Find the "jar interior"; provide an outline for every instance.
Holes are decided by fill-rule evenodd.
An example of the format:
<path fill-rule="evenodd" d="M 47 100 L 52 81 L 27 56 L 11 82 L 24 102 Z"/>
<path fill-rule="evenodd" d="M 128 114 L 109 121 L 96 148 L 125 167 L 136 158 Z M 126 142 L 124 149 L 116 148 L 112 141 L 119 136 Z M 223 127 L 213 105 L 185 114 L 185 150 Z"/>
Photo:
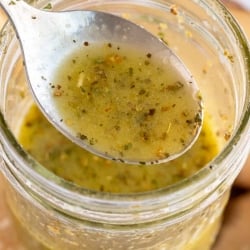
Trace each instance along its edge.
<path fill-rule="evenodd" d="M 178 1 L 174 4 L 170 1 L 75 1 L 68 2 L 64 1 L 52 1 L 52 10 L 88 9 L 108 12 L 119 15 L 140 25 L 160 38 L 180 57 L 192 74 L 200 89 L 204 104 L 205 115 L 208 117 L 217 139 L 220 151 L 227 145 L 231 135 L 235 132 L 244 107 L 244 99 L 241 97 L 246 95 L 246 90 L 244 84 L 245 75 L 241 67 L 244 62 L 240 56 L 239 43 L 229 29 L 225 22 L 218 22 L 216 14 L 211 11 L 204 3 L 190 3 L 190 1 Z M 30 93 L 25 74 L 21 52 L 18 42 L 12 30 L 11 25 L 7 25 L 4 31 L 8 33 L 6 42 L 8 48 L 4 53 L 4 60 L 2 66 L 2 72 L 6 72 L 1 77 L 1 109 L 8 125 L 17 140 L 23 118 L 29 109 L 33 102 L 33 98 Z M 47 6 L 47 2 L 42 1 L 38 1 L 34 3 L 38 7 Z"/>

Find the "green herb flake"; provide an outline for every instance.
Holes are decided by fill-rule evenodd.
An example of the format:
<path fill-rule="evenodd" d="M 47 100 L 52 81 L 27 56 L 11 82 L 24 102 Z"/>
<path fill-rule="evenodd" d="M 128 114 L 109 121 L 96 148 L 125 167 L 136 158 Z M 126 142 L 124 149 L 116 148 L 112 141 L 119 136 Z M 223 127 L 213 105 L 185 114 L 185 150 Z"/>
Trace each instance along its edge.
<path fill-rule="evenodd" d="M 15 1 L 10 1 L 8 5 L 16 5 Z"/>
<path fill-rule="evenodd" d="M 202 122 L 202 117 L 201 113 L 197 113 L 194 119 L 195 122 L 199 124 L 203 123 Z"/>
<path fill-rule="evenodd" d="M 176 91 L 184 87 L 184 84 L 179 81 L 177 81 L 172 84 L 167 86 L 166 89 L 172 91 Z"/>
<path fill-rule="evenodd" d="M 51 10 L 52 9 L 52 5 L 53 4 L 49 3 L 42 9 L 47 10 Z"/>
<path fill-rule="evenodd" d="M 134 72 L 134 69 L 131 67 L 129 67 L 128 72 L 130 76 L 133 76 Z"/>
<path fill-rule="evenodd" d="M 93 146 L 94 145 L 98 142 L 97 141 L 95 138 L 91 138 L 89 141 L 89 144 Z"/>
<path fill-rule="evenodd" d="M 128 143 L 123 146 L 124 150 L 128 150 L 132 148 L 132 143 Z"/>

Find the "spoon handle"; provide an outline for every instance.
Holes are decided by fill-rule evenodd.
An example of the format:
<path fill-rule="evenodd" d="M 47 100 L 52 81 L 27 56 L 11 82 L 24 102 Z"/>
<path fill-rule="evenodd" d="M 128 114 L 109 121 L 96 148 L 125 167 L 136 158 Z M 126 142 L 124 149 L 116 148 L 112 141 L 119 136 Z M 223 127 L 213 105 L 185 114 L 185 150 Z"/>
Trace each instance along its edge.
<path fill-rule="evenodd" d="M 42 47 L 42 42 L 44 42 L 44 37 L 49 41 L 50 38 L 53 39 L 53 36 L 58 33 L 58 30 L 60 30 L 60 19 L 54 17 L 54 15 L 50 12 L 37 9 L 31 6 L 22 0 L 0 0 L 0 4 L 3 8 L 13 24 L 16 32 L 21 42 L 23 49 L 27 48 L 29 49 L 34 46 L 34 43 L 36 43 L 35 45 L 41 48 L 43 49 L 44 43 Z M 38 43 L 40 38 L 41 44 Z"/>
<path fill-rule="evenodd" d="M 8 16 L 14 25 L 16 29 L 16 30 L 19 34 L 21 33 L 30 31 L 30 26 L 33 26 L 33 22 L 30 21 L 37 19 L 38 15 L 40 17 L 40 11 L 37 9 L 32 7 L 28 4 L 22 0 L 0 0 L 0 6 L 2 6 Z M 23 34 L 27 35 L 27 32 Z"/>

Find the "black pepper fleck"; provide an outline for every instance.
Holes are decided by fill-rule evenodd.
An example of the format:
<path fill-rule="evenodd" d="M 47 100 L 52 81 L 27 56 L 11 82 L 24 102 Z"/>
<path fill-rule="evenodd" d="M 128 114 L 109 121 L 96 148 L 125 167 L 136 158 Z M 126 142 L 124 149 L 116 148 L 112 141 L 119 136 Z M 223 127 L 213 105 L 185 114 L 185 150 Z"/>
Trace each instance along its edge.
<path fill-rule="evenodd" d="M 87 41 L 85 41 L 84 44 L 84 46 L 89 46 L 89 42 Z"/>

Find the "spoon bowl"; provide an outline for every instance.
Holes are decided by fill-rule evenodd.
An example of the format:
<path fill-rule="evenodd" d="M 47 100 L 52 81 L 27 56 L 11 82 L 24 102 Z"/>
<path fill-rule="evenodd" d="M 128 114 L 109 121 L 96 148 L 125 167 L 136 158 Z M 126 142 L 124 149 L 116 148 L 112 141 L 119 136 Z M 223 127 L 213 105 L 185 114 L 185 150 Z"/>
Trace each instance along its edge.
<path fill-rule="evenodd" d="M 177 56 L 159 39 L 141 27 L 131 22 L 120 17 L 107 13 L 95 11 L 81 10 L 58 12 L 53 12 L 36 9 L 30 6 L 22 0 L 17 1 L 1 0 L 0 4 L 5 10 L 13 24 L 20 42 L 24 58 L 24 62 L 29 83 L 35 100 L 38 105 L 44 114 L 53 125 L 71 140 L 86 149 L 98 155 L 106 158 L 134 164 L 153 164 L 165 162 L 173 159 L 182 154 L 190 148 L 196 140 L 200 132 L 201 128 L 203 114 L 202 107 L 202 102 L 199 94 L 199 90 L 192 76 Z M 191 134 L 185 143 L 174 152 L 153 157 L 147 157 L 142 154 L 137 158 L 131 157 L 127 157 L 122 154 L 110 152 L 108 150 L 95 148 L 90 142 L 76 136 L 76 131 L 72 130 L 69 124 L 62 122 L 62 116 L 54 102 L 53 94 L 51 94 L 51 85 L 54 79 L 55 72 L 62 61 L 77 48 L 89 44 L 100 43 L 107 44 L 111 42 L 117 44 L 127 44 L 131 45 L 136 49 L 143 47 L 144 52 L 149 54 L 169 65 L 181 75 L 181 80 L 187 88 L 190 94 L 189 98 L 193 104 L 193 121 Z M 177 140 L 182 140 L 177 136 Z"/>

